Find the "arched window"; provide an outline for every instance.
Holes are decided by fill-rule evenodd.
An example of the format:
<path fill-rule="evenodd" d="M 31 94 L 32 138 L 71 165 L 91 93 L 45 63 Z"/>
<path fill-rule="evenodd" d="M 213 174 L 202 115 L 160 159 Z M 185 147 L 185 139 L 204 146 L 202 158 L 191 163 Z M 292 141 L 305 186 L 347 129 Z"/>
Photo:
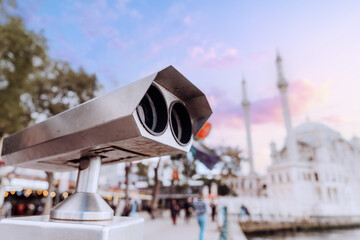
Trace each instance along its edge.
<path fill-rule="evenodd" d="M 315 172 L 314 175 L 316 181 L 318 182 L 319 181 L 319 177 L 317 172 Z"/>
<path fill-rule="evenodd" d="M 271 175 L 272 183 L 275 183 L 275 178 L 274 174 Z"/>

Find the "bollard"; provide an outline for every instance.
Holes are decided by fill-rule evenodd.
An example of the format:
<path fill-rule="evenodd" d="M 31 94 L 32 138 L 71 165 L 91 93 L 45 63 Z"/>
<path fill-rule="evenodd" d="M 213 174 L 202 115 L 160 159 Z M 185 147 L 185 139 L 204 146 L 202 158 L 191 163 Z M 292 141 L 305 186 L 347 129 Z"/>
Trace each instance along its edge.
<path fill-rule="evenodd" d="M 222 209 L 223 219 L 223 225 L 221 229 L 220 236 L 220 240 L 228 240 L 228 219 L 227 208 L 225 205 Z"/>

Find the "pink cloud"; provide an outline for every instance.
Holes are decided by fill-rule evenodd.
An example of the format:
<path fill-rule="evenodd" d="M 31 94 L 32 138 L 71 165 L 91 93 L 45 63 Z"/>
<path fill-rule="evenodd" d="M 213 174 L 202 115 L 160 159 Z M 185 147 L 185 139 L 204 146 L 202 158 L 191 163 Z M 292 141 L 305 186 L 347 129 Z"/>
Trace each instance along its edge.
<path fill-rule="evenodd" d="M 219 43 L 207 48 L 200 46 L 195 46 L 189 49 L 188 53 L 193 61 L 196 62 L 196 65 L 204 68 L 219 69 L 228 67 L 233 65 L 239 62 L 238 50 L 235 48 L 227 46 Z"/>
<path fill-rule="evenodd" d="M 326 86 L 315 86 L 306 80 L 298 80 L 291 83 L 291 87 L 289 89 L 289 103 L 292 116 L 297 116 L 302 114 L 309 108 L 327 101 L 328 92 Z M 236 104 L 225 97 L 226 95 L 223 90 L 216 90 L 209 94 L 209 101 L 214 113 L 210 121 L 214 124 L 237 128 L 240 127 L 243 120 L 243 110 L 241 104 Z M 270 123 L 281 124 L 283 123 L 283 115 L 280 94 L 269 98 L 260 99 L 251 103 L 250 113 L 251 124 L 266 124 Z"/>
<path fill-rule="evenodd" d="M 289 92 L 289 100 L 291 111 L 293 115 L 298 115 L 302 114 L 305 110 L 314 105 L 321 104 L 328 100 L 329 96 L 329 85 L 324 84 L 317 86 L 313 85 L 309 80 L 303 79 L 302 80 L 298 80 L 290 83 Z"/>

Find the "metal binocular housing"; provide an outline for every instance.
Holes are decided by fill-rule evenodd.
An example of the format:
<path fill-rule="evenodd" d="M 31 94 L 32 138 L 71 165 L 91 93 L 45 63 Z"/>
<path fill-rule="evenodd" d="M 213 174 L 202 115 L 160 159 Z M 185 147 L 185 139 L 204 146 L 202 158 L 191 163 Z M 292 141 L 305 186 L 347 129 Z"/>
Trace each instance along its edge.
<path fill-rule="evenodd" d="M 91 100 L 5 138 L 3 143 L 2 158 L 7 165 L 51 171 L 69 171 L 79 169 L 76 192 L 57 206 L 51 211 L 50 218 L 54 220 L 77 220 L 81 221 L 94 220 L 111 220 L 114 212 L 97 193 L 99 173 L 101 164 L 108 164 L 145 159 L 153 157 L 176 154 L 189 151 L 193 138 L 211 115 L 212 111 L 204 94 L 172 66 L 162 70 L 103 96 Z"/>

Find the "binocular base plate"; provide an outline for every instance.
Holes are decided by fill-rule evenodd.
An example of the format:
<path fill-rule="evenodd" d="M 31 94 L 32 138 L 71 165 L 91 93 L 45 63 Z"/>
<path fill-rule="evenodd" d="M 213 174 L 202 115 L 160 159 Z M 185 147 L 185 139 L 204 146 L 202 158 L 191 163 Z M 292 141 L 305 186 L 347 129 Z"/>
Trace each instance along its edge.
<path fill-rule="evenodd" d="M 1 239 L 3 238 L 9 240 L 31 240 L 35 239 L 54 240 L 62 239 L 71 240 L 79 240 L 83 239 L 90 240 L 111 240 L 120 239 L 143 240 L 143 228 L 144 220 L 140 218 L 126 217 L 115 217 L 110 221 L 87 221 L 89 222 L 82 221 L 78 222 L 76 221 L 72 222 L 66 221 L 51 221 L 47 215 L 36 216 L 2 219 L 0 222 L 0 227 Z"/>

